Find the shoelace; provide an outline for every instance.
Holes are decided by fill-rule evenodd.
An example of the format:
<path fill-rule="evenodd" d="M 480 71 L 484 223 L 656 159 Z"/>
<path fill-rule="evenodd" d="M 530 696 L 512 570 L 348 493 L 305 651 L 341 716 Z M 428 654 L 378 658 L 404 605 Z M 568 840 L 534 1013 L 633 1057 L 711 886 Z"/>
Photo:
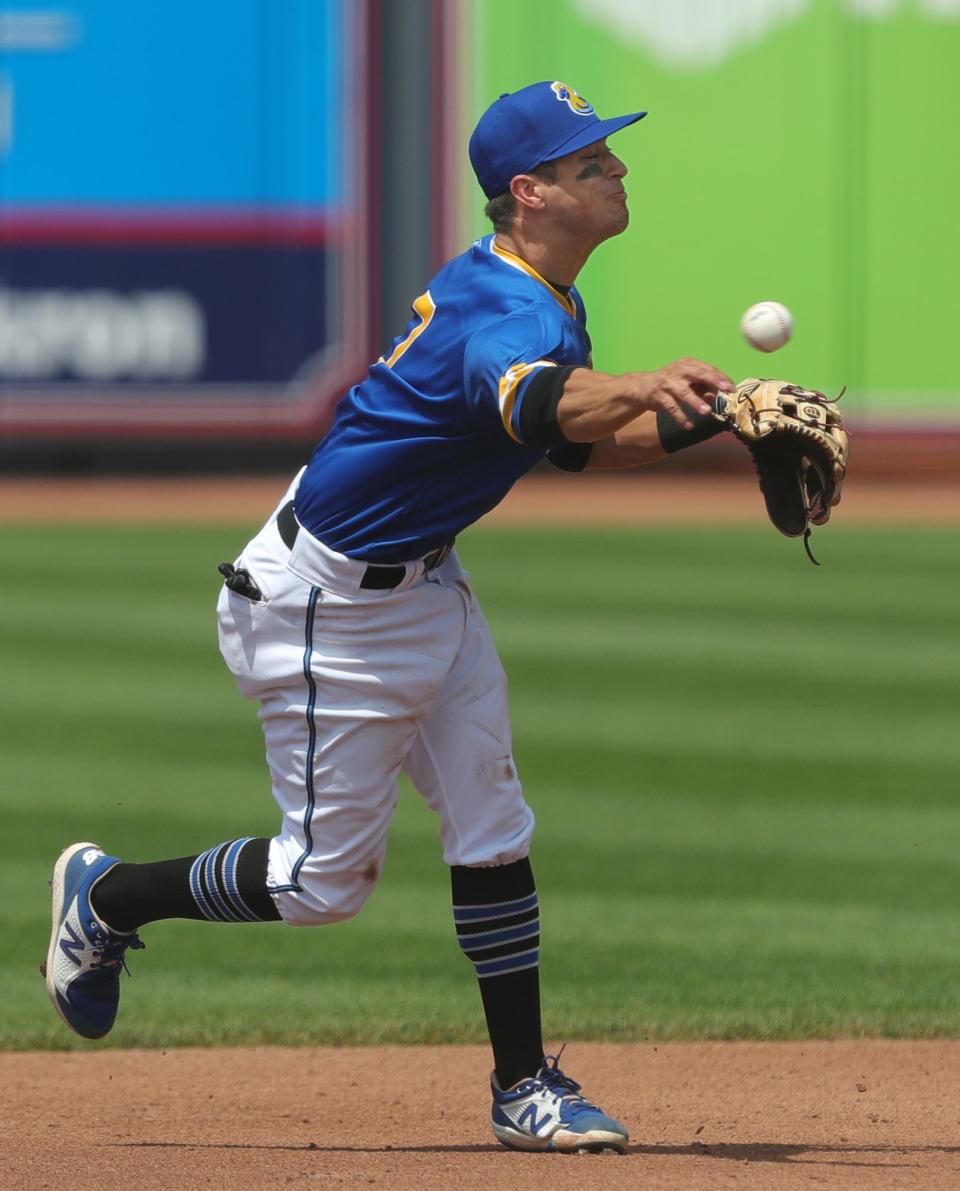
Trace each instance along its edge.
<path fill-rule="evenodd" d="M 601 1112 L 598 1106 L 579 1096 L 581 1085 L 559 1069 L 559 1058 L 565 1048 L 565 1043 L 558 1056 L 545 1056 L 547 1063 L 538 1077 L 540 1081 L 551 1093 L 557 1101 L 565 1101 L 574 1114 L 589 1111 Z"/>
<path fill-rule="evenodd" d="M 146 946 L 136 933 L 130 936 L 114 938 L 100 946 L 93 952 L 93 962 L 90 967 L 111 968 L 119 966 L 130 976 L 125 960 L 125 954 L 128 949 L 145 949 Z"/>

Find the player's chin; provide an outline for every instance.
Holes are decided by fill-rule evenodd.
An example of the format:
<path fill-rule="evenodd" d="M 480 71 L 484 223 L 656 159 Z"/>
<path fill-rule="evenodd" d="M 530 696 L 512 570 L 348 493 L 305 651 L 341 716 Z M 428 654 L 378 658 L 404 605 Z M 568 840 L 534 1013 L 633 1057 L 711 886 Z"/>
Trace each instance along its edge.
<path fill-rule="evenodd" d="M 615 207 L 611 220 L 612 228 L 611 235 L 618 234 L 626 229 L 629 223 L 630 218 L 630 214 L 625 202 L 627 201 L 623 200 Z"/>

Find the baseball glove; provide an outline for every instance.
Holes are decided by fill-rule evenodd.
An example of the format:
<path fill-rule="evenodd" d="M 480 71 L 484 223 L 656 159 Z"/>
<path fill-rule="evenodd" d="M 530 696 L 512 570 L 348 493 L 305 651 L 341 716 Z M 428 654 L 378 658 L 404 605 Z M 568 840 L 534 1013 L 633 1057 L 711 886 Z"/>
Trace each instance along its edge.
<path fill-rule="evenodd" d="M 732 394 L 717 394 L 716 413 L 750 450 L 770 520 L 779 531 L 790 537 L 803 536 L 807 553 L 814 565 L 819 565 L 809 546 L 811 526 L 827 523 L 832 507 L 839 503 L 847 462 L 849 439 L 836 403 L 821 393 L 781 380 L 749 378 L 741 382 Z"/>

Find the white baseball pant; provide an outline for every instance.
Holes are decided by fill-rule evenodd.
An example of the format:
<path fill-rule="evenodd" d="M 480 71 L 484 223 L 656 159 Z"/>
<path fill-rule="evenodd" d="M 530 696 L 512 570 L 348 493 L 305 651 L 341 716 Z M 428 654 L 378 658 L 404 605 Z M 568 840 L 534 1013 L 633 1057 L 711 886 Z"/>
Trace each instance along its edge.
<path fill-rule="evenodd" d="M 235 563 L 249 571 L 264 596 L 255 602 L 224 587 L 218 602 L 220 649 L 244 696 L 258 699 L 274 796 L 282 813 L 282 826 L 269 848 L 268 884 L 283 919 L 294 926 L 338 922 L 358 912 L 380 878 L 400 770 L 404 770 L 439 817 L 444 861 L 449 865 L 487 866 L 511 863 L 527 855 L 535 819 L 524 799 L 512 754 L 505 676 L 485 620 L 455 553 L 429 573 L 420 562 L 407 564 L 405 579 L 391 591 L 366 590 L 359 585 L 367 565 L 332 551 L 301 528 L 291 551 L 279 536 L 275 512 Z M 276 511 L 295 494 L 297 477 Z"/>

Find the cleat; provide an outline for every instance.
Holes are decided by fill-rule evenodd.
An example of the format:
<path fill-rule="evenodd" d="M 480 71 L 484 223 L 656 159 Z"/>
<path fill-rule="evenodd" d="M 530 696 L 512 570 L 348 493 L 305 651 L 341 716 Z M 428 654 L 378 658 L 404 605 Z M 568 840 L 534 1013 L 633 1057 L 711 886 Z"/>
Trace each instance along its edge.
<path fill-rule="evenodd" d="M 95 843 L 76 843 L 65 850 L 57 860 L 52 876 L 52 929 L 46 961 L 41 966 L 50 998 L 60 1016 L 71 1029 L 84 1038 L 97 1039 L 107 1035 L 114 1023 L 119 1002 L 119 978 L 127 948 L 140 949 L 144 946 L 135 932 L 123 934 L 111 930 L 95 915 L 90 902 L 90 894 L 97 882 L 121 861 L 116 857 L 108 856 Z"/>
<path fill-rule="evenodd" d="M 499 1089 L 495 1075 L 491 1079 L 493 1097 L 492 1124 L 494 1134 L 503 1145 L 518 1150 L 576 1153 L 625 1153 L 629 1139 L 627 1129 L 580 1095 L 580 1085 L 559 1070 L 559 1057 L 546 1056 L 543 1065 L 534 1077 L 521 1081 L 508 1090 Z"/>

